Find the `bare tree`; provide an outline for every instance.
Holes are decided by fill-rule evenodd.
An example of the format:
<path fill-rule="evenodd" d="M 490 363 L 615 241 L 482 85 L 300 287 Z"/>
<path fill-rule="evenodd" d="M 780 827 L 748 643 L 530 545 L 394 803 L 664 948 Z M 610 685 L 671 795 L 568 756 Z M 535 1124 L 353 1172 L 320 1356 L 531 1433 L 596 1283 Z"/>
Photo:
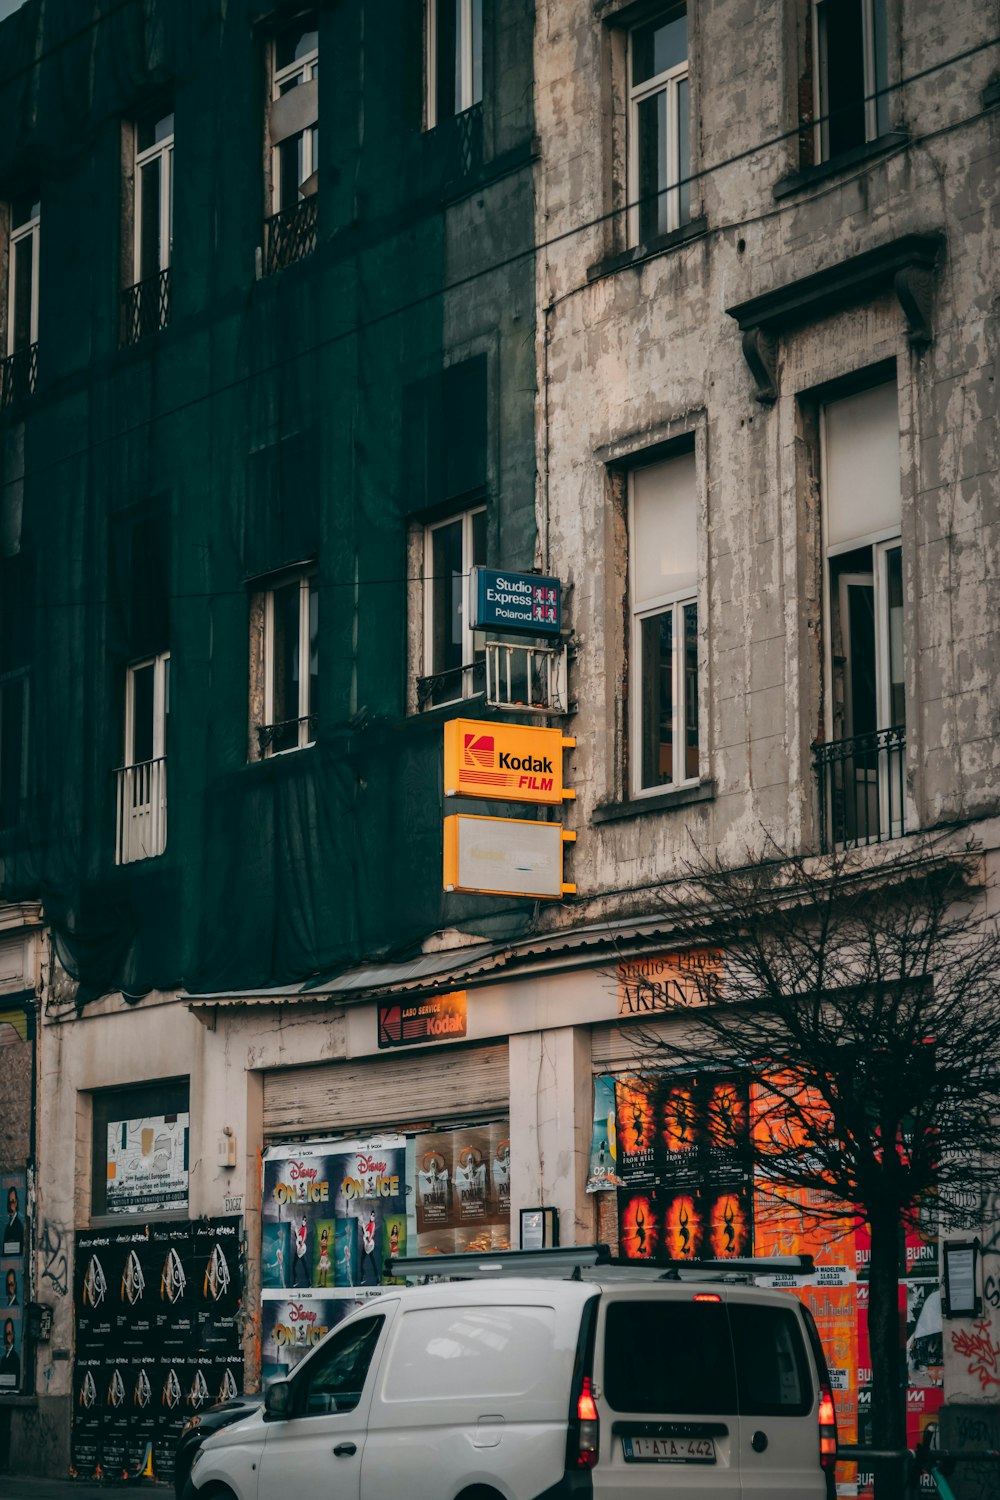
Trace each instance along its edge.
<path fill-rule="evenodd" d="M 650 1048 L 669 1048 L 671 1064 L 694 1068 L 731 1062 L 752 1075 L 759 1119 L 754 1135 L 755 1167 L 781 1197 L 782 1189 L 808 1189 L 816 1214 L 870 1226 L 871 1250 L 868 1321 L 873 1370 L 872 1429 L 876 1447 L 905 1446 L 905 1368 L 899 1345 L 897 1305 L 901 1227 L 929 1215 L 942 1225 L 969 1223 L 995 1181 L 994 1123 L 1000 1111 L 1000 933 L 987 908 L 982 858 L 969 848 L 951 854 L 943 837 L 915 846 L 867 849 L 818 858 L 792 856 L 772 846 L 737 870 L 705 859 L 662 898 L 678 948 L 717 945 L 724 954 L 721 972 L 696 971 L 681 1040 L 643 1037 Z M 879 1496 L 895 1494 L 895 1474 L 877 1476 Z"/>

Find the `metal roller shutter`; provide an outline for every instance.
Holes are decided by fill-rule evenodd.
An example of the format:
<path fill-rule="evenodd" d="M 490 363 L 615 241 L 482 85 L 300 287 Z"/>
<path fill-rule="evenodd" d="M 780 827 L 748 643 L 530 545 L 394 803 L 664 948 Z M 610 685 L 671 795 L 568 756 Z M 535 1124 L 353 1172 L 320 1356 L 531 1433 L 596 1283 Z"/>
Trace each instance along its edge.
<path fill-rule="evenodd" d="M 664 1067 L 670 1064 L 669 1052 L 659 1052 L 652 1056 L 649 1044 L 649 1038 L 664 1039 L 669 1035 L 670 1022 L 647 1017 L 639 1021 L 627 1021 L 624 1025 L 612 1023 L 592 1026 L 592 1060 L 595 1073 L 614 1071 L 643 1064 Z"/>
<path fill-rule="evenodd" d="M 506 1041 L 484 1046 L 444 1049 L 412 1056 L 376 1056 L 264 1073 L 263 1087 L 264 1132 L 267 1137 L 320 1133 L 348 1133 L 375 1128 L 403 1127 L 430 1122 L 446 1123 L 450 1118 L 471 1114 L 507 1114 L 510 1094 L 508 1046 Z"/>

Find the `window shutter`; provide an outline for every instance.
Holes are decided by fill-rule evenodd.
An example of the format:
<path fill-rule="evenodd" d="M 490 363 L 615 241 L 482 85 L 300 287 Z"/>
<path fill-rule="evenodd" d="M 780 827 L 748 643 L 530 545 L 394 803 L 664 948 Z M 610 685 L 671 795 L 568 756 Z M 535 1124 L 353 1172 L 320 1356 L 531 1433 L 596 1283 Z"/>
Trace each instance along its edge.
<path fill-rule="evenodd" d="M 632 527 L 631 549 L 633 564 L 634 608 L 639 609 L 658 601 L 696 588 L 698 578 L 695 455 L 691 450 L 669 460 L 634 470 L 632 477 Z"/>
<path fill-rule="evenodd" d="M 823 430 L 825 491 L 828 549 L 841 551 L 864 540 L 899 532 L 901 511 L 898 408 L 896 385 L 890 383 L 829 403 L 824 410 Z"/>

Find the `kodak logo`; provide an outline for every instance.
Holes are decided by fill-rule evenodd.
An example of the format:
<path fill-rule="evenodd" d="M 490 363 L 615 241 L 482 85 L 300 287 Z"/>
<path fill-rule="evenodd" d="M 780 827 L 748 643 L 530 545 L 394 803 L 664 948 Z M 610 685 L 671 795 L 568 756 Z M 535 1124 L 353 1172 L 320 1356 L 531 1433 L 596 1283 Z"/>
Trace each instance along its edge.
<path fill-rule="evenodd" d="M 551 759 L 547 757 L 518 756 L 505 752 L 500 752 L 498 759 L 499 768 L 507 770 L 531 772 L 537 774 L 553 774 L 553 764 Z"/>

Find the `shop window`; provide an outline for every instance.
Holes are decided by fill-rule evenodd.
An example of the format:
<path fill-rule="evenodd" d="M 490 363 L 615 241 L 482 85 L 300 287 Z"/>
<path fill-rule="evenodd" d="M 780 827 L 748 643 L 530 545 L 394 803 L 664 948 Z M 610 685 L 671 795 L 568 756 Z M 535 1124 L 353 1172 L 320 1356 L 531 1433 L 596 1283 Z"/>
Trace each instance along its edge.
<path fill-rule="evenodd" d="M 317 229 L 319 144 L 318 107 L 318 24 L 315 17 L 297 20 L 274 35 L 270 45 L 270 100 L 268 120 L 268 139 L 270 155 L 270 211 L 265 234 L 265 270 L 272 274 L 315 250 Z"/>
<path fill-rule="evenodd" d="M 466 698 L 483 690 L 485 679 L 485 634 L 471 629 L 468 591 L 472 567 L 486 563 L 486 507 L 477 507 L 425 527 L 423 568 L 424 592 L 424 674 L 417 686 L 421 708 Z"/>
<path fill-rule="evenodd" d="M 889 130 L 887 85 L 888 59 L 886 0 L 813 0 L 814 62 L 818 108 L 817 143 L 821 160 L 826 160 L 870 142 Z"/>
<path fill-rule="evenodd" d="M 631 788 L 634 796 L 697 782 L 700 776 L 698 585 L 698 537 L 695 453 L 691 448 L 661 462 L 634 469 L 629 477 L 629 569 L 632 625 Z"/>
<path fill-rule="evenodd" d="M 829 693 L 824 711 L 829 743 L 816 748 L 828 843 L 867 842 L 902 832 L 904 813 L 903 780 L 905 749 L 903 562 L 900 535 L 900 480 L 897 396 L 894 382 L 825 403 L 820 410 L 821 463 L 827 569 Z"/>
<path fill-rule="evenodd" d="M 319 584 L 314 567 L 282 574 L 251 595 L 251 759 L 257 759 L 307 747 L 315 742 L 319 697 L 319 623 L 318 618 Z"/>
<path fill-rule="evenodd" d="M 481 104 L 483 94 L 483 0 L 427 0 L 426 83 L 426 118 L 428 130 Z"/>
<path fill-rule="evenodd" d="M 167 825 L 166 757 L 168 738 L 170 679 L 170 655 L 166 652 L 129 665 L 126 672 L 124 762 L 117 774 L 116 820 L 117 824 L 116 863 L 123 864 L 161 855 L 166 847 Z"/>
<path fill-rule="evenodd" d="M 122 341 L 128 345 L 166 326 L 170 319 L 173 201 L 174 114 L 171 107 L 165 105 L 139 118 L 133 126 L 133 174 L 134 192 L 132 236 L 132 284 L 123 291 L 122 323 Z"/>
<path fill-rule="evenodd" d="M 628 37 L 628 162 L 629 240 L 634 245 L 645 243 L 680 227 L 690 220 L 690 147 L 687 13 L 683 8 L 633 28 Z"/>
<path fill-rule="evenodd" d="M 93 1123 L 91 1219 L 125 1215 L 176 1214 L 185 1217 L 188 1203 L 189 1147 L 189 1084 L 185 1081 L 157 1081 L 125 1089 L 103 1091 L 93 1094 Z"/>
<path fill-rule="evenodd" d="M 40 202 L 37 192 L 30 192 L 13 200 L 9 206 L 9 264 L 6 294 L 6 342 L 5 357 L 0 364 L 0 408 L 22 400 L 34 391 L 37 377 L 39 306 Z"/>

